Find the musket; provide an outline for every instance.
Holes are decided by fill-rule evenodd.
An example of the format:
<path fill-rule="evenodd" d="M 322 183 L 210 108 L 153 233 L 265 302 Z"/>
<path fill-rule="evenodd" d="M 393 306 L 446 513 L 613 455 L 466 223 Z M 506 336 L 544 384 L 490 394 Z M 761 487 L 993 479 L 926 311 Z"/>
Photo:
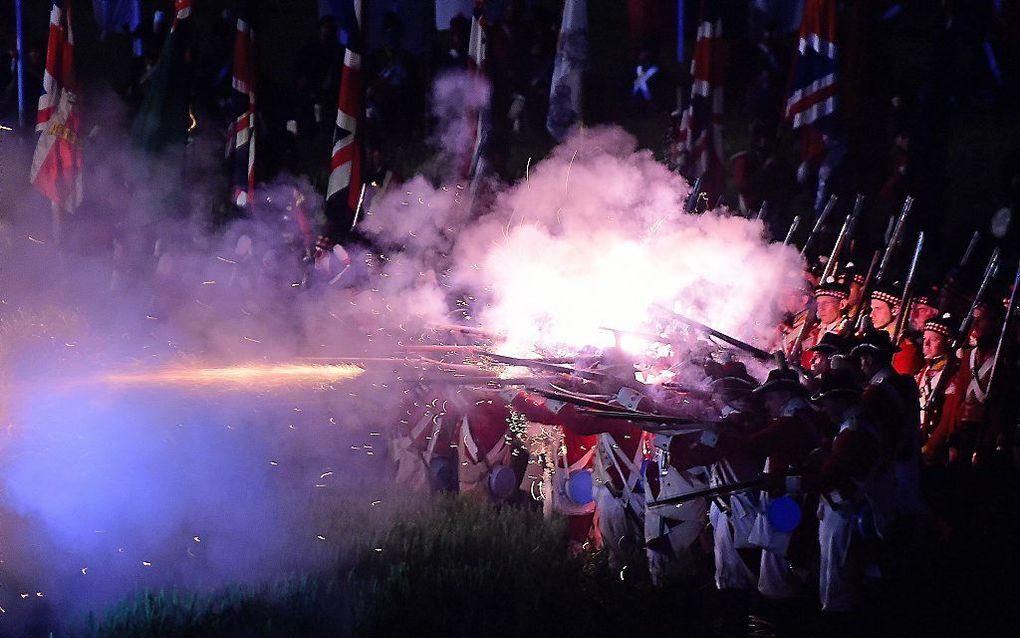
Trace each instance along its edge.
<path fill-rule="evenodd" d="M 960 330 L 950 347 L 950 352 L 955 352 L 967 337 L 972 321 L 973 313 L 989 282 L 994 276 L 998 268 L 999 251 L 997 247 L 986 266 L 980 287 L 968 311 L 961 324 Z M 950 359 L 922 409 L 926 419 L 926 430 L 935 423 L 938 417 L 935 408 L 936 404 L 944 395 L 950 381 L 955 374 L 959 364 L 953 365 L 953 359 Z M 1003 331 L 998 342 L 995 355 L 996 359 L 989 377 L 988 396 L 990 396 L 991 386 L 996 370 L 998 360 L 1014 302 L 1015 304 L 1016 284 L 1011 294 L 1010 303 L 1004 322 Z"/>
<path fill-rule="evenodd" d="M 763 475 L 754 479 L 712 487 L 654 501 L 648 502 L 646 507 L 660 507 L 672 505 L 679 505 L 693 500 L 755 489 L 763 487 L 767 481 Z"/>
<path fill-rule="evenodd" d="M 838 201 L 837 195 L 831 195 L 829 199 L 815 223 L 800 252 L 801 256 L 806 256 L 809 247 L 834 210 Z"/>
<path fill-rule="evenodd" d="M 662 387 L 677 393 L 689 395 L 696 397 L 707 398 L 712 396 L 712 392 L 709 390 L 689 387 L 670 381 L 668 381 L 661 384 Z"/>
<path fill-rule="evenodd" d="M 991 280 L 995 275 L 998 269 L 1000 254 L 998 246 L 993 252 L 986 267 L 978 290 L 967 312 L 963 318 L 958 332 L 952 346 L 953 351 L 959 348 L 968 335 L 973 318 L 974 311 L 984 294 Z"/>
<path fill-rule="evenodd" d="M 686 425 L 697 425 L 702 426 L 691 431 L 698 431 L 718 427 L 719 423 L 693 419 L 674 415 L 663 415 L 652 413 L 630 411 L 613 406 L 617 409 L 599 409 L 587 408 L 581 411 L 587 414 L 602 418 L 609 418 L 665 424 Z"/>
<path fill-rule="evenodd" d="M 660 415 L 643 413 L 638 414 L 618 411 L 614 412 L 581 407 L 576 412 L 590 417 L 618 420 L 624 420 L 636 423 L 642 423 L 641 429 L 650 432 L 668 432 L 674 434 L 689 434 L 700 433 L 716 428 L 719 424 L 715 422 L 700 421 Z"/>
<path fill-rule="evenodd" d="M 824 284 L 834 272 L 836 261 L 847 242 L 855 220 L 862 210 L 864 199 L 863 195 L 858 194 L 856 198 L 854 208 L 846 217 L 843 225 L 837 237 L 821 277 L 820 281 Z M 812 296 L 812 303 L 809 303 L 808 311 L 788 354 L 788 359 L 795 359 L 799 357 L 802 351 L 802 343 L 810 327 L 815 323 L 814 299 Z"/>
<path fill-rule="evenodd" d="M 467 386 L 478 385 L 492 385 L 501 387 L 512 386 L 527 386 L 535 384 L 539 379 L 531 377 L 502 378 L 482 375 L 474 376 L 439 375 L 425 375 L 413 381 L 423 383 L 445 385 L 463 385 Z"/>
<path fill-rule="evenodd" d="M 980 231 L 975 231 L 957 267 L 961 270 L 967 265 L 975 249 L 980 237 Z"/>
<path fill-rule="evenodd" d="M 820 281 L 824 284 L 829 278 L 835 274 L 836 264 L 845 247 L 849 243 L 853 227 L 860 215 L 863 209 L 864 199 L 864 195 L 858 194 L 852 211 L 847 217 L 834 245 L 822 274 Z"/>
<path fill-rule="evenodd" d="M 554 400 L 575 405 L 586 408 L 598 410 L 606 412 L 618 412 L 630 415 L 638 415 L 643 413 L 631 410 L 619 405 L 614 405 L 604 401 L 564 392 L 543 388 L 528 386 L 526 391 Z"/>
<path fill-rule="evenodd" d="M 468 345 L 423 344 L 398 344 L 398 350 L 404 352 L 457 352 L 475 354 L 484 354 L 484 346 Z"/>
<path fill-rule="evenodd" d="M 1014 313 L 1017 295 L 1017 291 L 1020 286 L 1020 263 L 1018 267 L 1014 280 L 1002 327 L 997 344 L 987 387 L 987 396 L 991 397 L 998 367 L 1003 353 L 1005 341 L 1010 329 L 1011 320 Z"/>
<path fill-rule="evenodd" d="M 951 292 L 956 290 L 956 286 L 963 269 L 968 265 L 980 239 L 980 231 L 975 231 L 962 256 L 958 263 L 949 269 L 944 276 L 939 292 L 938 305 L 940 312 L 948 306 Z"/>
<path fill-rule="evenodd" d="M 787 234 L 783 242 L 783 246 L 787 246 L 790 244 L 792 237 L 796 231 L 799 225 L 800 220 L 800 216 L 795 216 L 792 221 Z"/>
<path fill-rule="evenodd" d="M 900 302 L 900 310 L 896 322 L 894 339 L 893 343 L 898 345 L 902 338 L 903 334 L 908 326 L 910 306 L 913 295 L 913 286 L 915 278 L 918 261 L 923 248 L 924 240 L 924 231 L 919 233 L 918 239 L 908 272 Z"/>
<path fill-rule="evenodd" d="M 899 216 L 880 263 L 876 281 L 880 283 L 883 282 L 886 275 L 892 258 L 901 241 L 905 226 L 906 220 L 910 213 L 915 199 L 911 196 L 907 196 L 905 200 Z"/>
<path fill-rule="evenodd" d="M 770 353 L 725 334 L 718 331 L 702 323 L 679 314 L 675 314 L 676 319 L 684 323 L 743 351 L 760 360 L 771 360 L 772 356 Z"/>
<path fill-rule="evenodd" d="M 539 360 L 519 358 L 482 351 L 478 353 L 497 362 L 512 366 L 528 367 L 537 370 L 578 376 L 585 379 L 602 381 L 608 377 L 605 373 L 597 371 L 579 369 L 564 365 L 551 363 Z"/>
<path fill-rule="evenodd" d="M 440 331 L 459 332 L 467 334 L 475 334 L 487 337 L 499 337 L 503 336 L 496 332 L 482 328 L 471 326 L 467 326 L 455 324 L 430 324 L 425 327 L 432 330 Z"/>
<path fill-rule="evenodd" d="M 694 213 L 696 209 L 698 200 L 700 196 L 701 192 L 702 177 L 698 176 L 692 186 L 692 190 L 685 203 L 684 212 L 690 214 Z"/>
<path fill-rule="evenodd" d="M 862 286 L 861 291 L 860 299 L 855 309 L 852 319 L 848 324 L 849 330 L 844 332 L 842 336 L 846 336 L 856 334 L 860 329 L 865 307 L 868 303 L 868 299 L 876 270 L 882 252 L 877 249 L 874 253 Z"/>
<path fill-rule="evenodd" d="M 768 202 L 763 200 L 755 218 L 756 221 L 764 221 L 766 215 L 768 210 Z"/>

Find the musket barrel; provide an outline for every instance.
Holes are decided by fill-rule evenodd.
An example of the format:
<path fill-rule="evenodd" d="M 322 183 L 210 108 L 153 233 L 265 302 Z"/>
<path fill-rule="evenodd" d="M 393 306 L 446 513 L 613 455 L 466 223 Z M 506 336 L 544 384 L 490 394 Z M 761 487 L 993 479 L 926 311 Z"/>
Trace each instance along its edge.
<path fill-rule="evenodd" d="M 997 370 L 1001 359 L 1004 348 L 1005 340 L 1009 331 L 1012 316 L 1014 312 L 1017 298 L 1017 289 L 1020 288 L 1020 262 L 1018 265 L 1009 299 L 1009 300 L 995 352 L 992 367 L 989 377 L 987 389 L 988 396 L 991 396 L 996 375 Z"/>
<path fill-rule="evenodd" d="M 831 195 L 829 199 L 815 223 L 811 232 L 805 242 L 801 252 L 801 256 L 806 256 L 809 247 L 834 210 L 838 201 L 837 195 Z"/>
<path fill-rule="evenodd" d="M 877 277 L 878 282 L 883 282 L 886 275 L 892 258 L 901 241 L 905 226 L 906 220 L 910 213 L 914 203 L 914 198 L 911 196 L 907 196 L 895 226 L 891 237 L 881 260 Z"/>
<path fill-rule="evenodd" d="M 998 247 L 993 252 L 986 266 L 981 282 L 973 300 L 961 322 L 959 330 L 952 346 L 953 351 L 959 348 L 969 331 L 974 311 L 984 294 L 991 280 L 997 272 L 1000 252 Z"/>
<path fill-rule="evenodd" d="M 706 333 L 750 354 L 754 357 L 763 360 L 772 360 L 772 355 L 765 351 L 728 335 L 695 320 L 676 313 L 675 317 L 680 321 L 686 324 Z"/>
<path fill-rule="evenodd" d="M 792 237 L 798 228 L 800 221 L 800 216 L 795 216 L 792 221 L 787 234 L 783 242 L 783 246 L 787 246 L 791 243 Z"/>
<path fill-rule="evenodd" d="M 895 341 L 897 344 L 908 326 L 910 305 L 912 297 L 913 291 L 912 291 L 919 259 L 923 248 L 924 240 L 924 231 L 919 233 L 918 239 L 908 272 L 900 303 L 899 315 L 897 319 L 895 331 Z"/>

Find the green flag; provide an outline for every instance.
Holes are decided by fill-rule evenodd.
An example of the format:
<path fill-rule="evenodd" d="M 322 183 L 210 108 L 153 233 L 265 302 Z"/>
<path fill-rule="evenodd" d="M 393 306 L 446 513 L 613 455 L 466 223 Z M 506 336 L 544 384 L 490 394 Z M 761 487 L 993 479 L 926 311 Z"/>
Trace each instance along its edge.
<path fill-rule="evenodd" d="M 176 0 L 176 12 L 174 22 L 167 36 L 157 63 L 150 76 L 146 93 L 132 129 L 132 135 L 136 145 L 147 151 L 158 151 L 170 145 L 185 143 L 192 123 L 190 107 L 191 90 L 190 52 L 192 26 L 191 22 L 192 0 Z"/>

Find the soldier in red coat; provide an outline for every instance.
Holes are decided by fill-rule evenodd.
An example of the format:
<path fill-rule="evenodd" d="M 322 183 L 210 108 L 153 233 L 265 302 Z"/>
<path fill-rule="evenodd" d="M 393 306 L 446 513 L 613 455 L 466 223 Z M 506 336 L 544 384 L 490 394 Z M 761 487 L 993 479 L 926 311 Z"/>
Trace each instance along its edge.
<path fill-rule="evenodd" d="M 822 377 L 820 391 L 811 398 L 839 426 L 830 451 L 817 473 L 794 476 L 773 473 L 766 476 L 770 493 L 812 493 L 820 495 L 819 516 L 819 547 L 820 551 L 819 592 L 823 610 L 832 613 L 853 612 L 860 604 L 865 570 L 869 562 L 869 552 L 858 531 L 862 525 L 873 528 L 891 513 L 890 489 L 882 479 L 891 476 L 882 463 L 884 436 L 879 426 L 870 420 L 860 400 L 861 390 L 849 373 L 834 369 Z"/>
<path fill-rule="evenodd" d="M 900 311 L 900 298 L 889 290 L 877 289 L 871 293 L 869 317 L 872 325 L 875 329 L 887 332 L 891 338 L 895 338 L 897 318 Z M 919 347 L 910 337 L 904 336 L 900 340 L 891 365 L 899 374 L 916 375 L 923 365 L 923 358 Z"/>
<path fill-rule="evenodd" d="M 870 420 L 879 427 L 884 437 L 883 448 L 887 458 L 882 459 L 892 463 L 894 475 L 896 511 L 900 514 L 912 516 L 920 513 L 922 509 L 920 489 L 920 452 L 919 403 L 917 386 L 912 376 L 900 374 L 893 368 L 892 361 L 897 348 L 892 342 L 889 332 L 873 329 L 866 332 L 851 354 L 859 359 L 866 383 L 861 400 Z"/>
<path fill-rule="evenodd" d="M 814 293 L 816 301 L 816 313 L 818 321 L 807 333 L 801 345 L 802 351 L 800 363 L 803 368 L 809 368 L 811 358 L 810 347 L 818 343 L 824 334 L 832 332 L 843 335 L 847 328 L 846 304 L 849 297 L 849 291 L 847 287 L 831 280 L 822 284 L 815 288 Z"/>
<path fill-rule="evenodd" d="M 546 514 L 556 511 L 567 518 L 568 541 L 574 551 L 579 551 L 595 538 L 594 519 L 596 504 L 591 488 L 585 494 L 583 489 L 571 489 L 575 482 L 580 486 L 586 478 L 588 485 L 592 485 L 592 471 L 598 440 L 596 434 L 583 432 L 583 424 L 595 418 L 578 412 L 572 405 L 524 392 L 514 392 L 504 395 L 511 408 L 533 423 L 552 426 L 560 436 L 555 436 L 544 449 L 552 458 L 553 466 L 551 474 L 547 472 L 535 479 L 541 482 L 536 486 L 528 486 L 532 493 L 541 497 Z"/>
<path fill-rule="evenodd" d="M 932 318 L 923 323 L 923 336 L 922 349 L 925 360 L 925 365 L 915 378 L 919 391 L 921 409 L 920 418 L 923 439 L 927 440 L 938 423 L 948 385 L 960 364 L 951 350 L 951 344 L 955 336 L 955 332 L 946 319 Z"/>
<path fill-rule="evenodd" d="M 974 318 L 970 336 L 973 345 L 962 353 L 959 368 L 946 391 L 941 418 L 924 447 L 925 458 L 932 463 L 944 458 L 950 464 L 978 464 L 995 450 L 1006 420 L 1005 401 L 989 402 L 988 386 L 993 366 L 998 333 L 994 307 L 981 303 L 974 309 Z"/>

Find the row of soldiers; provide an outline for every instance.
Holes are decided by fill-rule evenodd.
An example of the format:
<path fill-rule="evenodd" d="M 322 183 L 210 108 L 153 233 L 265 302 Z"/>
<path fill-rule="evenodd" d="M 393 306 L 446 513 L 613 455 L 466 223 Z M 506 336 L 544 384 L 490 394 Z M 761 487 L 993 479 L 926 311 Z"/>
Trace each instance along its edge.
<path fill-rule="evenodd" d="M 899 294 L 880 289 L 861 295 L 862 280 L 849 277 L 821 281 L 777 331 L 775 366 L 769 369 L 758 362 L 751 368 L 765 380 L 758 382 L 743 363 L 691 328 L 710 356 L 687 341 L 670 356 L 637 360 L 612 348 L 591 359 L 537 363 L 496 357 L 495 362 L 532 368 L 526 378 L 479 379 L 478 361 L 446 369 L 469 376 L 463 383 L 419 383 L 390 443 L 399 481 L 499 501 L 533 498 L 565 518 L 574 551 L 603 549 L 612 569 L 645 562 L 653 585 L 696 579 L 700 541 L 711 538 L 715 586 L 731 598 L 729 619 L 742 624 L 752 591 L 769 600 L 796 600 L 817 589 L 823 611 L 839 614 L 858 609 L 866 583 L 898 569 L 887 559 L 912 541 L 931 511 L 922 492 L 923 467 L 976 467 L 1001 462 L 1009 447 L 1016 409 L 1003 390 L 1012 384 L 1001 344 L 1014 342 L 1002 306 L 974 299 L 962 334 L 931 296 L 913 295 L 905 311 Z M 680 343 L 676 336 L 662 335 L 662 343 Z"/>

